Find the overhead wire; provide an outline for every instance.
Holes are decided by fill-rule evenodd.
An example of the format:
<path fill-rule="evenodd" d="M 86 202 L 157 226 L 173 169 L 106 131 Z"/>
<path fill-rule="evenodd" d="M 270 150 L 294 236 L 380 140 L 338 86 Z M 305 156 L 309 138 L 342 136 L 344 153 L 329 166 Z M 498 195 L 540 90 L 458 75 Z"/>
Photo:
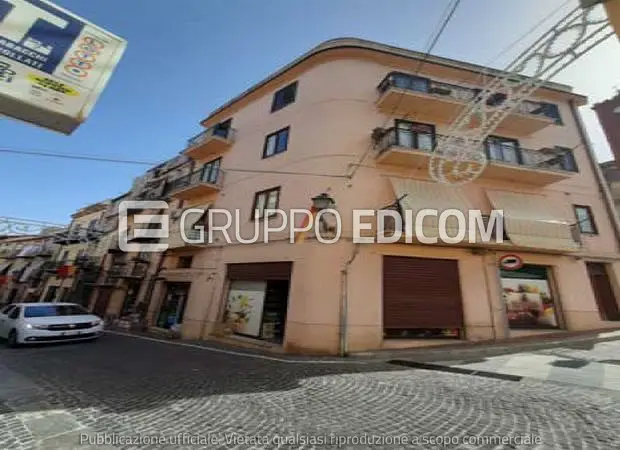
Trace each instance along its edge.
<path fill-rule="evenodd" d="M 445 8 L 440 20 L 438 29 L 429 39 L 427 48 L 423 57 L 418 63 L 416 70 L 416 75 L 421 70 L 452 18 L 461 2 L 461 0 L 454 0 Z M 369 146 L 361 156 L 357 163 L 352 164 L 352 169 L 348 176 L 349 184 L 356 174 L 358 169 L 364 162 L 375 147 L 375 144 L 371 138 Z M 381 128 L 385 128 L 392 119 L 399 107 L 406 92 L 403 90 L 385 120 Z M 409 116 L 409 112 L 403 116 L 403 121 Z"/>

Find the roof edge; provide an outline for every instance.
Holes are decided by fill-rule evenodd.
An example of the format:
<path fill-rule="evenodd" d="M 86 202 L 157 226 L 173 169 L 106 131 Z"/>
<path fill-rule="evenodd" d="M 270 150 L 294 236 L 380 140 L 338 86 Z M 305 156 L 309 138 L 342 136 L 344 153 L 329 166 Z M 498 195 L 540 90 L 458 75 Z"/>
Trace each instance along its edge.
<path fill-rule="evenodd" d="M 463 70 L 467 70 L 477 73 L 484 71 L 493 75 L 502 75 L 506 71 L 449 58 L 426 54 L 421 52 L 353 37 L 340 37 L 327 40 L 314 47 L 308 51 L 241 93 L 213 111 L 199 123 L 203 124 L 210 119 L 233 105 L 261 87 L 280 76 L 307 59 L 319 53 L 330 50 L 341 48 L 348 48 L 352 47 L 391 54 L 397 56 L 415 59 L 426 58 L 427 61 Z M 545 82 L 541 87 L 587 99 L 584 95 L 576 94 L 571 86 L 554 82 Z"/>

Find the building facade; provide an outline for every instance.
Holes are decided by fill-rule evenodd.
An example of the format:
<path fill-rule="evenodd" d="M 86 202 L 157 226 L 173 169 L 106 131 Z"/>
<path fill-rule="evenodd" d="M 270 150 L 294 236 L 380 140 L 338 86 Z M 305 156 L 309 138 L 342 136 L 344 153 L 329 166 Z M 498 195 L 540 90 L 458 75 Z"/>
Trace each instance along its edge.
<path fill-rule="evenodd" d="M 265 244 L 226 243 L 223 237 L 207 245 L 178 243 L 166 252 L 149 308 L 166 317 L 154 325 L 180 323 L 183 337 L 199 338 L 231 329 L 242 336 L 280 343 L 286 351 L 331 354 L 380 348 L 425 345 L 451 339 L 482 340 L 543 333 L 553 330 L 582 330 L 617 326 L 619 274 L 618 230 L 607 190 L 586 139 L 577 110 L 587 100 L 563 85 L 548 84 L 503 121 L 485 146 L 490 162 L 479 180 L 457 189 L 429 182 L 428 162 L 437 135 L 445 132 L 460 110 L 479 93 L 482 68 L 451 60 L 430 57 L 420 69 L 421 54 L 354 39 L 327 41 L 212 113 L 202 124 L 206 130 L 188 142 L 184 154 L 195 162 L 189 181 L 167 191 L 182 209 L 197 206 L 241 211 L 240 236 L 246 239 L 254 234 L 254 210 L 268 208 L 308 208 L 316 195 L 329 192 L 343 220 L 343 238 L 329 246 L 310 238 L 296 245 L 289 244 L 287 232 Z M 353 209 L 380 209 L 400 199 L 400 211 L 452 205 L 461 209 L 504 210 L 507 242 L 499 245 L 352 244 Z M 499 260 L 513 253 L 525 264 L 520 270 L 501 269 Z M 261 216 L 258 221 L 278 221 Z"/>
<path fill-rule="evenodd" d="M 411 51 L 356 39 L 338 39 L 325 42 L 211 113 L 202 123 L 203 131 L 189 140 L 180 155 L 140 177 L 123 200 L 167 200 L 166 209 L 128 211 L 129 231 L 145 227 L 133 222 L 135 213 L 168 213 L 170 230 L 168 239 L 138 238 L 137 243 L 165 242 L 169 247 L 160 253 L 123 252 L 118 248 L 117 201 L 91 214 L 107 224 L 90 250 L 100 257 L 100 270 L 88 303 L 97 314 L 121 318 L 140 310 L 148 327 L 177 331 L 185 338 L 197 339 L 224 335 L 231 339 L 266 341 L 289 352 L 327 354 L 436 344 L 458 340 L 490 340 L 568 330 L 600 329 L 618 326 L 620 285 L 619 228 L 608 189 L 587 141 L 578 111 L 588 100 L 562 84 L 547 83 L 505 119 L 484 145 L 489 162 L 479 179 L 458 188 L 431 182 L 427 168 L 437 139 L 481 89 L 482 72 L 492 77 L 495 71 L 459 61 L 425 56 Z M 426 208 L 492 211 L 504 210 L 504 243 L 424 244 L 420 242 L 354 243 L 354 209 L 379 210 L 387 208 L 403 215 Z M 281 217 L 268 215 L 268 209 L 316 208 L 319 200 L 330 200 L 342 219 L 342 236 L 333 244 L 320 243 L 311 231 L 292 244 L 288 228 L 269 234 L 269 242 L 244 243 L 257 233 L 262 237 L 264 225 L 281 226 Z M 224 216 L 192 212 L 181 231 L 181 216 L 190 210 L 224 209 L 233 213 L 233 232 L 213 231 L 227 223 Z M 201 229 L 212 230 L 214 239 L 207 243 L 198 239 Z M 425 235 L 437 234 L 437 222 L 424 224 Z M 85 223 L 92 219 L 90 213 L 73 218 Z M 506 99 L 499 94 L 489 101 L 500 104 Z M 378 230 L 371 225 L 368 237 L 376 237 Z"/>
<path fill-rule="evenodd" d="M 599 103 L 595 104 L 593 108 L 596 113 L 608 141 L 611 150 L 615 160 L 620 161 L 620 91 L 615 97 Z"/>

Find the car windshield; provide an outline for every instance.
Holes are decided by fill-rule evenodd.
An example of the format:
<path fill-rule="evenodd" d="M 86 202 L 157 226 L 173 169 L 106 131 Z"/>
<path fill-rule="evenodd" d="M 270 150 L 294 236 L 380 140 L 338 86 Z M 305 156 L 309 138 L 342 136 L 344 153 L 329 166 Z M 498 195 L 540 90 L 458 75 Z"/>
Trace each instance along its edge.
<path fill-rule="evenodd" d="M 78 305 L 42 305 L 40 306 L 26 306 L 24 313 L 24 317 L 28 318 L 37 317 L 68 316 L 90 314 L 85 309 Z"/>

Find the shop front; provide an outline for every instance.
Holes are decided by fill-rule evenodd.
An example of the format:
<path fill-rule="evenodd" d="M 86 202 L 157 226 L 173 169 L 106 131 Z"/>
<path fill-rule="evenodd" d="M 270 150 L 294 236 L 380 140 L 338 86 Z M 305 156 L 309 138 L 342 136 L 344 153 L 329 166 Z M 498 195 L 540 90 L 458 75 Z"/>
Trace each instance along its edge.
<path fill-rule="evenodd" d="M 500 278 L 503 300 L 505 307 L 509 329 L 514 330 L 559 329 L 560 325 L 558 314 L 558 300 L 553 291 L 550 276 L 550 267 L 539 265 L 526 264 L 513 268 L 500 268 Z"/>
<path fill-rule="evenodd" d="M 166 282 L 166 290 L 163 301 L 159 310 L 155 324 L 156 327 L 164 329 L 171 329 L 182 324 L 190 288 L 192 283 Z"/>
<path fill-rule="evenodd" d="M 280 344 L 284 341 L 292 263 L 288 262 L 274 262 L 276 263 L 229 264 L 227 270 L 227 276 L 230 283 L 224 316 L 224 321 L 231 327 L 235 334 Z"/>

